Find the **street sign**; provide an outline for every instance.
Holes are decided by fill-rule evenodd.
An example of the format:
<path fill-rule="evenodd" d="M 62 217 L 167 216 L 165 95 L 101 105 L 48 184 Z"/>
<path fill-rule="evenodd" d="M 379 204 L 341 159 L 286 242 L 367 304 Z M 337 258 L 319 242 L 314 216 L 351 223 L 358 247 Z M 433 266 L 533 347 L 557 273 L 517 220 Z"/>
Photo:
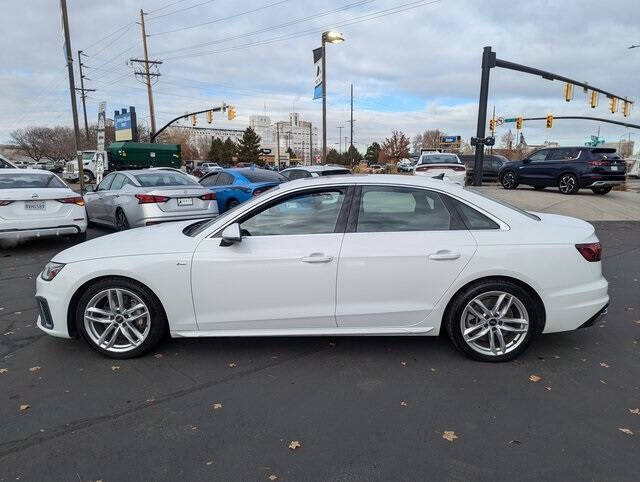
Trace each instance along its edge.
<path fill-rule="evenodd" d="M 265 148 L 263 149 L 262 150 L 262 154 L 266 155 L 271 154 L 272 150 L 269 148 Z"/>
<path fill-rule="evenodd" d="M 496 118 L 496 124 L 499 125 L 503 125 L 505 121 L 505 118 L 503 117 L 500 117 Z"/>
<path fill-rule="evenodd" d="M 517 118 L 515 117 L 513 118 L 505 118 L 504 121 L 506 123 L 513 123 L 517 121 Z"/>

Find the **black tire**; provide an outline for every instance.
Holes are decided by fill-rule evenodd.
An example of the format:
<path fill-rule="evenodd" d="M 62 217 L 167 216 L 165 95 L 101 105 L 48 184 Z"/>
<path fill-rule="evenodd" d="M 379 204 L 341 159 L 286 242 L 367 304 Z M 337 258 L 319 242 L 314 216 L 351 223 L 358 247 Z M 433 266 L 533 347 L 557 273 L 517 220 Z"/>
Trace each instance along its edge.
<path fill-rule="evenodd" d="M 150 351 L 165 337 L 168 331 L 168 325 L 165 313 L 158 298 L 145 286 L 135 281 L 124 278 L 111 277 L 100 280 L 86 288 L 78 302 L 75 313 L 76 328 L 91 348 L 107 357 L 117 359 L 126 359 L 140 356 Z M 84 316 L 85 309 L 90 300 L 97 294 L 107 289 L 115 289 L 117 288 L 127 290 L 136 294 L 148 307 L 150 318 L 150 330 L 142 345 L 125 352 L 117 352 L 109 351 L 99 346 L 92 340 L 85 327 Z"/>
<path fill-rule="evenodd" d="M 518 188 L 519 183 L 515 172 L 511 170 L 506 170 L 501 176 L 500 181 L 504 189 L 510 190 Z"/>
<path fill-rule="evenodd" d="M 93 183 L 93 182 L 95 178 L 93 174 L 89 171 L 85 171 L 83 172 L 84 176 L 84 183 L 86 184 L 84 185 Z"/>
<path fill-rule="evenodd" d="M 227 211 L 240 204 L 236 199 L 229 199 L 226 205 L 226 209 Z"/>
<path fill-rule="evenodd" d="M 591 188 L 594 194 L 600 195 L 604 195 L 608 193 L 612 190 L 612 186 L 603 186 L 601 187 L 597 187 Z"/>
<path fill-rule="evenodd" d="M 118 208 L 116 211 L 115 216 L 115 226 L 116 230 L 120 231 L 124 231 L 129 229 L 130 227 L 126 215 L 122 209 Z"/>
<path fill-rule="evenodd" d="M 488 279 L 467 286 L 457 293 L 450 304 L 443 320 L 444 326 L 450 339 L 456 348 L 468 357 L 479 361 L 492 362 L 502 362 L 511 360 L 519 356 L 527 347 L 533 337 L 541 331 L 544 317 L 544 311 L 537 299 L 519 285 L 507 280 L 494 280 Z M 495 291 L 501 291 L 516 297 L 524 306 L 528 314 L 529 322 L 526 334 L 516 347 L 511 351 L 501 354 L 486 355 L 475 350 L 466 342 L 463 336 L 461 324 L 463 313 L 468 303 L 479 295 Z"/>
<path fill-rule="evenodd" d="M 578 192 L 580 188 L 579 184 L 578 179 L 574 174 L 568 173 L 563 173 L 558 179 L 558 185 L 559 191 L 563 194 L 570 195 L 574 194 Z"/>

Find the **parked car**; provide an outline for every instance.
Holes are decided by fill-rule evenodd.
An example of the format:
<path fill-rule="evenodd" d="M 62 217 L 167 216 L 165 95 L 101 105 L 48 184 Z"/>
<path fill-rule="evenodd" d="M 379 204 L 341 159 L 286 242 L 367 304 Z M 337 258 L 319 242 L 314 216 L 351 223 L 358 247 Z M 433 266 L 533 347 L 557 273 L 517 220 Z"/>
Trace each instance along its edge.
<path fill-rule="evenodd" d="M 397 170 L 400 172 L 413 172 L 414 164 L 410 159 L 401 159 L 397 164 Z"/>
<path fill-rule="evenodd" d="M 423 152 L 414 168 L 414 175 L 434 177 L 438 175 L 442 174 L 447 178 L 464 186 L 466 179 L 466 168 L 457 155 L 449 153 L 431 152 Z"/>
<path fill-rule="evenodd" d="M 444 330 L 460 352 L 480 361 L 505 361 L 517 357 L 538 334 L 566 331 L 589 325 L 605 312 L 609 302 L 608 284 L 601 272 L 601 247 L 592 225 L 582 220 L 558 215 L 528 213 L 452 183 L 425 177 L 385 175 L 377 176 L 324 177 L 287 182 L 211 221 L 175 223 L 97 238 L 57 254 L 38 277 L 36 296 L 40 310 L 37 324 L 45 333 L 64 338 L 81 335 L 93 349 L 112 358 L 129 358 L 150 351 L 167 333 L 175 337 L 231 336 L 386 335 L 437 335 Z"/>
<path fill-rule="evenodd" d="M 379 174 L 383 172 L 384 168 L 382 165 L 378 164 L 372 164 L 367 167 L 375 174 Z"/>
<path fill-rule="evenodd" d="M 289 180 L 334 175 L 342 175 L 351 174 L 351 170 L 343 166 L 329 165 L 314 165 L 312 166 L 299 166 L 282 170 L 279 173 Z"/>
<path fill-rule="evenodd" d="M 193 175 L 199 178 L 203 177 L 210 172 L 214 172 L 222 170 L 222 167 L 218 164 L 214 162 L 205 162 L 198 165 L 192 172 Z"/>
<path fill-rule="evenodd" d="M 14 166 L 21 169 L 32 168 L 34 163 L 26 161 L 20 160 L 18 160 L 16 161 L 13 162 Z"/>
<path fill-rule="evenodd" d="M 24 168 L 26 169 L 0 169 L 0 240 L 16 240 L 37 237 L 73 235 L 82 237 L 86 234 L 87 220 L 83 198 L 73 191 L 56 174 L 41 170 Z"/>
<path fill-rule="evenodd" d="M 181 172 L 146 169 L 144 170 L 121 171 L 109 173 L 94 189 L 91 185 L 84 196 L 89 222 L 110 226 L 120 230 L 168 222 L 216 217 L 218 213 L 215 195 Z"/>
<path fill-rule="evenodd" d="M 497 154 L 491 155 L 485 152 L 483 164 L 483 173 L 482 180 L 486 182 L 494 182 L 498 181 L 498 174 L 501 168 L 510 161 L 505 157 Z M 475 159 L 475 155 L 463 155 L 458 157 L 465 165 L 468 180 L 472 180 L 474 175 Z"/>
<path fill-rule="evenodd" d="M 0 167 L 1 169 L 10 168 L 16 168 L 17 166 L 15 165 L 10 161 L 6 158 L 0 154 Z"/>
<path fill-rule="evenodd" d="M 577 146 L 579 147 L 563 147 L 545 148 L 534 152 L 522 160 L 511 162 L 503 166 L 499 173 L 500 182 L 505 189 L 515 189 L 520 184 L 530 185 L 537 189 L 556 186 L 562 194 L 576 194 L 580 188 L 589 188 L 596 194 L 602 195 L 610 192 L 613 186 L 623 183 L 626 177 L 626 162 L 616 154 L 616 149 L 610 148 Z"/>
<path fill-rule="evenodd" d="M 219 212 L 222 213 L 266 191 L 288 180 L 278 172 L 252 167 L 251 168 L 229 169 L 225 169 L 208 174 L 200 180 L 200 184 L 215 193 L 218 205 Z"/>
<path fill-rule="evenodd" d="M 153 167 L 149 169 L 151 170 L 160 171 L 167 171 L 176 172 L 185 175 L 191 179 L 195 182 L 198 182 L 198 178 L 195 176 L 179 169 L 171 167 Z"/>

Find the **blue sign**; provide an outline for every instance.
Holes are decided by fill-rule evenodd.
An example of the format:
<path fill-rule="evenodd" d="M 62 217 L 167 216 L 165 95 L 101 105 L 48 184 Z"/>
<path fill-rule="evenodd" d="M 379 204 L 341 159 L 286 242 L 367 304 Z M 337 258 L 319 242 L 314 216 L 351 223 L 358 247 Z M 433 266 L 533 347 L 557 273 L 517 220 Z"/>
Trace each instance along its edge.
<path fill-rule="evenodd" d="M 124 109 L 114 112 L 115 140 L 118 141 L 133 141 L 137 142 L 138 137 L 137 128 L 137 121 L 135 107 L 130 106 L 128 111 Z"/>

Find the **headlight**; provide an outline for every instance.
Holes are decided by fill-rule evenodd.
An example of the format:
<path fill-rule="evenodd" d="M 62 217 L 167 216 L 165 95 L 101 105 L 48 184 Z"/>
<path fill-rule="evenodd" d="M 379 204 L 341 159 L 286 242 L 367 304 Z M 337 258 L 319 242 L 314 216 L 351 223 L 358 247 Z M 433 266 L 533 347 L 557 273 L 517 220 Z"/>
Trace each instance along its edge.
<path fill-rule="evenodd" d="M 65 265 L 65 264 L 53 262 L 49 262 L 44 268 L 41 274 L 41 278 L 46 281 L 50 281 L 53 280 Z"/>

